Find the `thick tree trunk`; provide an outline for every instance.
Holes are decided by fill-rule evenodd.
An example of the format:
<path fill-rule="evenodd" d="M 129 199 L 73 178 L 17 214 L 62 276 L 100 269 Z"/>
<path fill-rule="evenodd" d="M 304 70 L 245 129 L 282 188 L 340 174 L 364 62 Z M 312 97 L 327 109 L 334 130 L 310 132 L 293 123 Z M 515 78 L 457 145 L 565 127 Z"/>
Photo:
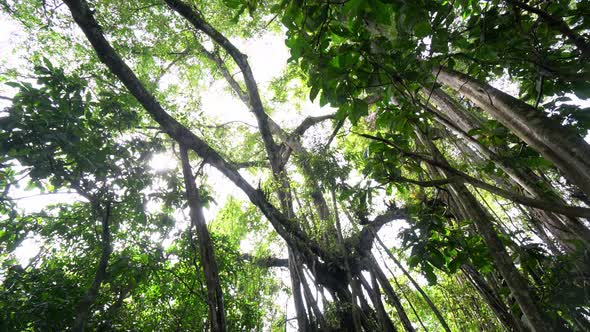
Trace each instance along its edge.
<path fill-rule="evenodd" d="M 396 310 L 404 328 L 408 332 L 414 332 L 415 330 L 404 309 L 401 303 L 399 298 L 393 289 L 389 281 L 386 276 L 378 265 L 377 261 L 371 255 L 370 259 L 371 269 L 371 273 L 373 273 L 383 289 L 386 295 L 389 300 L 390 304 L 394 306 Z"/>
<path fill-rule="evenodd" d="M 361 283 L 369 295 L 374 308 L 377 313 L 377 317 L 380 324 L 381 330 L 385 332 L 395 332 L 397 331 L 391 320 L 386 312 L 382 301 L 381 294 L 378 283 L 375 278 L 373 273 L 370 273 L 372 282 L 372 286 L 366 281 L 362 274 L 358 275 Z"/>
<path fill-rule="evenodd" d="M 581 137 L 570 128 L 563 126 L 557 122 L 548 118 L 544 114 L 533 107 L 487 84 L 476 80 L 467 75 L 441 67 L 433 71 L 439 81 L 465 96 L 479 107 L 505 126 L 521 139 L 560 169 L 564 176 L 581 189 L 586 195 L 590 196 L 590 145 Z"/>
<path fill-rule="evenodd" d="M 430 95 L 435 107 L 435 115 L 441 124 L 467 141 L 485 158 L 491 161 L 508 175 L 512 181 L 521 187 L 532 197 L 551 201 L 564 202 L 555 192 L 550 184 L 542 180 L 529 169 L 517 169 L 501 158 L 494 152 L 469 135 L 469 131 L 480 126 L 480 121 L 443 91 L 435 88 Z M 564 249 L 569 252 L 576 251 L 571 241 L 577 239 L 583 241 L 585 245 L 590 247 L 590 230 L 582 224 L 579 219 L 565 216 L 538 209 L 529 208 L 543 224 L 556 238 Z"/>
<path fill-rule="evenodd" d="M 218 269 L 214 254 L 214 250 L 202 209 L 202 204 L 199 192 L 196 186 L 186 147 L 182 146 L 180 148 L 181 159 L 188 205 L 190 210 L 191 227 L 195 227 L 197 234 L 199 246 L 199 251 L 207 288 L 207 296 L 209 311 L 209 317 L 212 332 L 227 331 L 223 298 Z"/>
<path fill-rule="evenodd" d="M 105 209 L 102 212 L 102 223 L 101 245 L 102 243 L 101 257 L 91 286 L 87 291 L 83 298 L 79 301 L 76 307 L 76 316 L 72 330 L 78 332 L 84 331 L 87 321 L 90 316 L 91 309 L 98 295 L 99 290 L 107 274 L 107 268 L 109 259 L 112 252 L 111 242 L 110 225 L 111 203 L 108 202 Z"/>
<path fill-rule="evenodd" d="M 547 331 L 552 330 L 552 321 L 545 319 L 546 315 L 540 309 L 531 290 L 530 289 L 526 280 L 515 267 L 504 245 L 498 236 L 492 224 L 492 220 L 485 210 L 467 188 L 464 184 L 454 184 L 450 186 L 451 194 L 457 205 L 461 207 L 461 213 L 468 219 L 473 221 L 479 233 L 483 238 L 488 248 L 496 267 L 503 277 L 514 296 L 519 306 L 529 322 L 531 329 L 536 332 Z M 434 145 L 417 129 L 415 131 L 420 145 L 424 146 L 434 159 L 447 165 L 448 164 L 442 155 Z M 451 175 L 443 171 L 437 171 L 445 176 Z"/>

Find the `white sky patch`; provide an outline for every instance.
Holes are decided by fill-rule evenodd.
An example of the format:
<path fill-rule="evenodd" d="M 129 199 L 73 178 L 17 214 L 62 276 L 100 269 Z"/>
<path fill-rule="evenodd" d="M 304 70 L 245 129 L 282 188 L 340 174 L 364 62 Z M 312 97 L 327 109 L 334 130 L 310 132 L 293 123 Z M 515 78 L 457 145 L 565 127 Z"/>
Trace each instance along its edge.
<path fill-rule="evenodd" d="M 0 65 L 8 63 L 16 65 L 23 64 L 25 60 L 19 57 L 14 54 L 16 45 L 20 44 L 25 36 L 19 24 L 2 12 L 0 12 Z M 5 69 L 0 66 L 3 71 Z"/>
<path fill-rule="evenodd" d="M 232 121 L 242 121 L 254 126 L 256 125 L 255 119 L 243 102 L 228 92 L 229 87 L 225 81 L 218 80 L 213 83 L 202 97 L 202 110 L 206 115 L 218 120 L 221 123 Z"/>
<path fill-rule="evenodd" d="M 64 192 L 42 193 L 37 189 L 30 191 L 20 191 L 25 198 L 21 198 L 21 196 L 12 196 L 19 201 L 17 204 L 26 214 L 31 213 L 37 213 L 52 205 L 66 203 L 72 203 L 78 201 L 86 201 L 86 199 L 76 193 Z"/>
<path fill-rule="evenodd" d="M 21 245 L 14 251 L 14 254 L 17 259 L 19 263 L 22 267 L 26 267 L 30 263 L 31 259 L 37 255 L 41 249 L 42 245 L 42 240 L 40 236 L 34 236 L 32 237 L 28 237 L 22 241 Z"/>
<path fill-rule="evenodd" d="M 16 54 L 15 46 L 19 44 L 24 37 L 20 25 L 2 12 L 0 12 L 0 75 L 4 73 L 9 68 L 15 66 L 23 66 L 26 61 Z M 16 91 L 16 89 L 0 83 L 0 96 L 7 97 L 12 97 Z M 10 105 L 10 101 L 0 98 L 0 118 L 6 113 L 2 110 Z"/>
<path fill-rule="evenodd" d="M 276 33 L 265 33 L 260 38 L 245 40 L 233 40 L 235 46 L 248 56 L 248 59 L 257 82 L 261 88 L 266 88 L 271 79 L 279 75 L 286 66 L 289 55 L 289 51 L 284 43 L 284 36 Z"/>
<path fill-rule="evenodd" d="M 42 191 L 38 188 L 26 189 L 26 185 L 32 179 L 28 176 L 24 176 L 17 184 L 11 186 L 9 191 L 8 196 L 15 200 L 18 208 L 25 214 L 37 213 L 51 205 L 65 203 L 70 203 L 80 201 L 86 201 L 86 199 L 73 191 L 69 191 L 64 189 L 52 192 Z M 18 163 L 14 163 L 13 168 L 18 170 L 24 168 Z"/>
<path fill-rule="evenodd" d="M 177 168 L 178 163 L 175 157 L 170 153 L 160 153 L 153 155 L 150 161 L 150 167 L 156 171 L 167 171 Z"/>

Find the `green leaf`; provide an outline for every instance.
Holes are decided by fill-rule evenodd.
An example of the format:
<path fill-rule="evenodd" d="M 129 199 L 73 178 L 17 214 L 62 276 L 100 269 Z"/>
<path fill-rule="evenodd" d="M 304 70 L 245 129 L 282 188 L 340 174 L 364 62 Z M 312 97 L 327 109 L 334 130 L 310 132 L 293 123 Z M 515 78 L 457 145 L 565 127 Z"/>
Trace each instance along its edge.
<path fill-rule="evenodd" d="M 353 124 L 356 125 L 359 119 L 363 116 L 369 115 L 368 114 L 368 105 L 364 100 L 358 99 L 354 99 L 352 106 L 350 110 L 350 119 Z"/>
<path fill-rule="evenodd" d="M 310 100 L 312 103 L 317 96 L 320 90 L 319 85 L 313 85 L 311 88 L 309 98 L 310 96 Z"/>
<path fill-rule="evenodd" d="M 420 22 L 414 26 L 414 33 L 417 38 L 423 38 L 427 36 L 431 33 L 431 29 L 430 22 L 426 20 Z"/>
<path fill-rule="evenodd" d="M 343 11 L 347 14 L 354 16 L 355 16 L 359 15 L 361 10 L 365 7 L 366 3 L 366 0 L 350 0 L 346 1 L 343 7 Z"/>
<path fill-rule="evenodd" d="M 429 259 L 430 263 L 434 266 L 440 269 L 444 269 L 445 263 L 445 259 L 443 254 L 437 249 L 432 248 L 431 250 L 430 248 Z"/>
<path fill-rule="evenodd" d="M 430 285 L 434 285 L 437 283 L 437 279 L 436 275 L 433 270 L 432 266 L 428 264 L 424 264 L 422 267 L 422 269 L 429 284 Z"/>

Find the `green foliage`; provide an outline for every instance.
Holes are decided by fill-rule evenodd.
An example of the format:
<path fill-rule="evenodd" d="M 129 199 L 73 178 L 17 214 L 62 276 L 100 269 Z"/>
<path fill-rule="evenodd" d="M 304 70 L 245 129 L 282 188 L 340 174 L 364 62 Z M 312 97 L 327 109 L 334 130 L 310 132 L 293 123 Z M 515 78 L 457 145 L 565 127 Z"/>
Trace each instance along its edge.
<path fill-rule="evenodd" d="M 487 273 L 492 271 L 492 262 L 485 244 L 479 235 L 473 234 L 471 223 L 460 220 L 451 220 L 445 207 L 441 201 L 433 200 L 415 208 L 415 219 L 410 223 L 410 227 L 402 232 L 403 245 L 412 249 L 408 262 L 409 266 L 413 268 L 419 265 L 426 278 L 430 284 L 435 284 L 437 280 L 434 269 L 440 270 L 450 274 L 455 274 L 463 264 L 472 264 L 482 272 Z"/>
<path fill-rule="evenodd" d="M 399 234 L 388 234 L 402 241 L 393 251 L 399 254 L 454 330 L 503 330 L 483 294 L 464 273 L 466 265 L 475 268 L 509 312 L 519 321 L 522 313 L 493 262 L 491 252 L 472 221 L 461 217 L 450 183 L 427 185 L 448 175 L 424 159 L 448 160 L 448 167 L 524 196 L 529 196 L 498 161 L 532 177 L 544 195 L 561 204 L 587 202 L 547 161 L 509 130 L 454 92 L 445 90 L 475 123 L 460 139 L 455 128 L 441 126 L 431 107 L 431 92 L 439 88 L 437 67 L 446 66 L 488 83 L 514 89 L 514 95 L 584 136 L 590 127 L 588 109 L 571 102 L 570 93 L 587 100 L 590 65 L 574 43 L 541 16 L 503 1 L 395 1 L 369 0 L 327 1 L 264 1 L 242 0 L 187 1 L 201 16 L 233 42 L 241 44 L 268 32 L 285 32 L 291 59 L 281 75 L 258 87 L 269 116 L 302 111 L 308 101 L 335 108 L 336 147 L 326 145 L 321 128 L 311 137 L 287 137 L 289 130 L 273 135 L 280 155 L 294 154 L 274 175 L 265 166 L 270 159 L 258 132 L 237 122 L 216 124 L 227 115 L 203 109 L 207 88 L 225 78 L 201 48 L 217 54 L 242 90 L 246 87 L 228 53 L 175 14 L 162 1 L 90 1 L 91 8 L 108 40 L 167 112 L 230 161 L 257 164 L 242 173 L 263 195 L 252 200 L 268 214 L 270 204 L 288 216 L 287 225 L 271 227 L 259 209 L 229 192 L 209 168 L 210 160 L 192 160 L 206 214 L 215 213 L 209 224 L 230 331 L 283 330 L 290 319 L 275 302 L 279 293 L 287 294 L 282 279 L 256 261 L 287 253 L 280 230 L 302 243 L 303 278 L 312 286 L 323 285 L 332 296 L 321 308 L 328 325 L 335 330 L 348 328 L 354 307 L 346 300 L 351 284 L 347 272 L 358 277 L 369 269 L 365 254 L 356 248 L 380 210 L 402 211 L 408 215 Z M 20 0 L 0 2 L 1 9 L 20 22 L 31 37 L 20 46 L 28 64 L 0 73 L 0 82 L 16 94 L 0 116 L 0 330 L 67 330 L 73 323 L 78 305 L 92 283 L 103 252 L 101 234 L 105 210 L 110 210 L 111 253 L 87 326 L 88 330 L 203 331 L 209 327 L 205 278 L 194 227 L 187 222 L 184 180 L 175 160 L 179 142 L 170 141 L 119 81 L 104 67 L 81 33 L 72 32 L 72 20 L 61 2 Z M 545 311 L 575 327 L 588 312 L 587 251 L 584 242 L 573 240 L 573 252 L 549 252 L 550 241 L 539 239 L 535 211 L 465 185 L 493 221 L 503 245 Z M 583 39 L 590 28 L 588 1 L 555 1 L 531 5 L 561 20 Z M 442 327 L 423 297 L 399 270 L 391 271 L 404 308 L 431 331 Z M 64 191 L 73 195 L 71 201 L 42 207 L 40 213 L 23 210 L 14 192 L 50 195 Z M 28 262 L 18 262 L 16 253 L 26 239 L 35 239 L 39 252 Z M 149 160 L 164 153 L 171 161 L 168 169 L 153 170 Z M 379 330 L 377 317 L 363 307 L 367 330 Z M 397 310 L 386 304 L 385 309 L 396 328 L 402 329 Z M 497 161 L 484 156 L 481 149 L 492 151 Z M 438 156 L 424 146 L 428 144 L 442 152 Z M 306 149 L 302 152 L 289 146 L 295 142 Z M 475 140 L 481 147 L 468 154 Z"/>

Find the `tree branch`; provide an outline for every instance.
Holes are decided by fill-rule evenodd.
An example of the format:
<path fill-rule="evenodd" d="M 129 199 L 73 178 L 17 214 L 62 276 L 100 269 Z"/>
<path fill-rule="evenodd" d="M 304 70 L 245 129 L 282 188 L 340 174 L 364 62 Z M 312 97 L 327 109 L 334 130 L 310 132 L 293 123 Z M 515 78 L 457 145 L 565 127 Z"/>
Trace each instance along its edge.
<path fill-rule="evenodd" d="M 92 284 L 83 297 L 78 303 L 76 307 L 76 315 L 73 327 L 73 331 L 80 332 L 84 331 L 87 319 L 89 318 L 92 306 L 98 295 L 100 287 L 107 275 L 107 268 L 109 259 L 112 252 L 111 243 L 110 224 L 111 202 L 107 202 L 105 211 L 103 212 L 102 221 L 102 234 L 101 238 L 102 246 L 101 257 Z"/>
<path fill-rule="evenodd" d="M 288 258 L 279 258 L 270 256 L 264 257 L 254 257 L 249 254 L 243 254 L 241 257 L 242 260 L 248 261 L 260 267 L 266 268 L 277 267 L 281 267 L 288 268 Z"/>
<path fill-rule="evenodd" d="M 278 155 L 277 153 L 278 147 L 274 141 L 269 126 L 269 122 L 268 115 L 265 113 L 256 82 L 245 54 L 241 53 L 229 40 L 213 27 L 205 21 L 199 12 L 195 10 L 189 5 L 180 0 L 164 0 L 172 10 L 174 10 L 192 24 L 195 29 L 203 32 L 228 53 L 236 63 L 241 70 L 245 83 L 249 101 L 251 108 L 257 119 L 260 133 L 271 162 L 271 167 L 276 168 L 279 164 Z"/>
<path fill-rule="evenodd" d="M 336 114 L 329 114 L 327 115 L 326 115 L 314 117 L 311 116 L 304 119 L 298 127 L 290 134 L 299 137 L 303 135 L 307 129 L 319 123 L 329 119 L 334 119 L 335 115 Z"/>
<path fill-rule="evenodd" d="M 556 29 L 569 39 L 579 50 L 584 58 L 590 58 L 590 46 L 586 40 L 582 36 L 578 35 L 561 19 L 542 10 L 527 4 L 518 0 L 504 0 L 508 3 L 532 13 L 537 15 L 550 26 Z"/>
<path fill-rule="evenodd" d="M 447 184 L 454 180 L 455 183 L 462 182 L 466 182 L 474 186 L 518 203 L 528 206 L 573 217 L 581 217 L 590 218 L 590 208 L 579 207 L 575 206 L 564 205 L 528 197 L 512 193 L 477 179 L 465 173 L 438 161 L 426 157 L 419 154 L 406 151 L 402 149 L 392 142 L 385 139 L 366 134 L 357 134 L 363 137 L 379 141 L 387 145 L 392 147 L 404 155 L 410 157 L 420 160 L 458 176 L 456 180 L 450 178 L 442 180 L 441 184 Z"/>
<path fill-rule="evenodd" d="M 150 115 L 172 139 L 188 147 L 222 173 L 248 196 L 252 203 L 257 206 L 268 219 L 278 233 L 288 244 L 298 248 L 303 252 L 310 251 L 326 259 L 330 256 L 297 228 L 295 223 L 290 220 L 267 200 L 262 191 L 255 189 L 240 175 L 235 166 L 225 160 L 218 152 L 213 149 L 203 140 L 194 134 L 166 112 L 155 98 L 143 85 L 134 73 L 113 48 L 103 35 L 101 28 L 94 18 L 86 0 L 63 0 L 69 8 L 75 21 L 80 27 L 95 50 L 99 58 L 126 87 Z"/>
<path fill-rule="evenodd" d="M 218 53 L 208 51 L 202 44 L 197 42 L 197 49 L 207 57 L 211 61 L 215 64 L 232 89 L 238 96 L 246 105 L 250 106 L 250 102 L 248 94 L 244 91 L 240 84 L 236 81 L 229 71 L 223 59 L 219 55 Z"/>
<path fill-rule="evenodd" d="M 235 167 L 239 169 L 246 168 L 255 167 L 266 168 L 270 167 L 268 160 L 256 160 L 254 161 L 247 161 L 243 162 L 235 163 Z"/>
<path fill-rule="evenodd" d="M 409 215 L 408 215 L 406 210 L 402 208 L 403 209 L 391 209 L 387 211 L 381 215 L 377 216 L 373 221 L 366 223 L 366 224 L 361 231 L 357 248 L 358 254 L 362 257 L 369 255 L 374 241 L 376 236 L 378 232 L 385 224 L 394 220 L 401 219 L 409 219 Z"/>

